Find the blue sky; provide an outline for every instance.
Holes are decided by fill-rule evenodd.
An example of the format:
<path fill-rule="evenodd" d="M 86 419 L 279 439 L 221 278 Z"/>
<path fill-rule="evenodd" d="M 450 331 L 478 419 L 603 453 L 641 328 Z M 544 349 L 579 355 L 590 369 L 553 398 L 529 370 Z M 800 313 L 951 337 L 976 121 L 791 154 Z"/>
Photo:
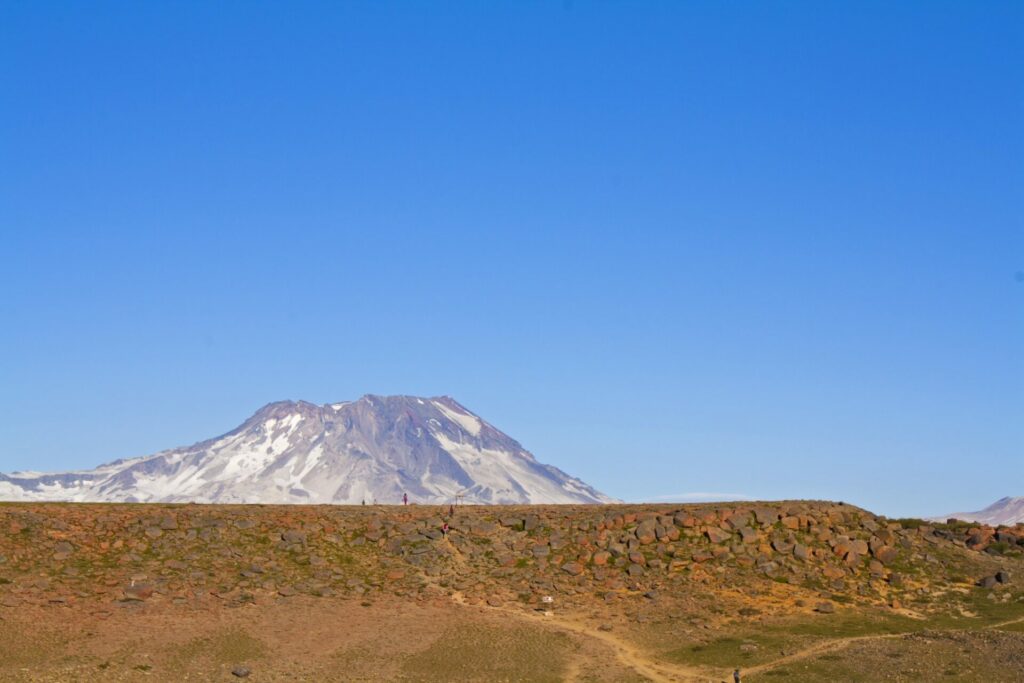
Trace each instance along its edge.
<path fill-rule="evenodd" d="M 327 402 L 377 394 L 452 395 L 549 462 L 624 500 L 671 498 L 697 492 L 847 500 L 893 516 L 980 508 L 1003 495 L 1024 495 L 1024 7 L 1019 3 L 580 3 L 7 3 L 0 8 L 0 470 L 84 467 L 201 440 L 232 428 L 266 402 L 288 398 Z"/>

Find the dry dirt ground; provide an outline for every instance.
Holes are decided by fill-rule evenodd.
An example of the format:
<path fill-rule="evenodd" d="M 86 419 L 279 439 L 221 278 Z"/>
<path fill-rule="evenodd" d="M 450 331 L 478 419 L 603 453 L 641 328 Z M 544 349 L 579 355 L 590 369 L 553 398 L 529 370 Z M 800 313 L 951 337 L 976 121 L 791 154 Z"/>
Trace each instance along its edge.
<path fill-rule="evenodd" d="M 0 505 L 0 681 L 232 681 L 335 681 L 730 681 L 737 666 L 747 681 L 1024 681 L 1024 570 L 1015 529 L 998 530 L 886 520 L 845 505 L 794 502 L 759 504 L 759 511 L 711 506 L 472 508 L 455 511 L 402 508 Z M 448 538 L 435 533 L 438 519 L 449 519 L 452 531 Z M 793 556 L 794 543 L 809 551 Z"/>
<path fill-rule="evenodd" d="M 0 626 L 0 679 L 12 681 L 119 681 L 240 680 L 231 672 L 243 666 L 251 672 L 246 681 L 731 681 L 731 667 L 691 663 L 641 643 L 644 639 L 616 634 L 615 622 L 595 626 L 586 618 L 468 605 L 445 599 L 418 602 L 392 597 L 364 600 L 296 596 L 232 609 L 211 603 L 210 607 L 140 606 L 97 616 L 67 608 L 33 608 L 5 614 Z M 924 630 L 906 633 L 827 637 L 770 652 L 759 664 L 743 668 L 744 681 L 1024 681 L 1024 633 L 1008 628 Z M 737 642 L 732 657 L 741 667 L 742 655 Z"/>

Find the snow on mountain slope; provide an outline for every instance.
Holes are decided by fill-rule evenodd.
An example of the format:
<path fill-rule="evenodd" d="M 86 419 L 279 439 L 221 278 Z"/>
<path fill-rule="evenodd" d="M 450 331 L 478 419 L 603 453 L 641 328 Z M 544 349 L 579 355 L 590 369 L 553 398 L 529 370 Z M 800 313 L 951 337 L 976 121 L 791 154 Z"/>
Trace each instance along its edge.
<path fill-rule="evenodd" d="M 460 497 L 464 502 L 486 504 L 546 503 L 602 503 L 615 501 L 552 466 L 539 463 L 521 445 L 450 398 L 383 397 L 367 395 L 357 401 L 323 405 L 288 401 L 268 404 L 233 431 L 211 440 L 139 458 L 115 461 L 92 470 L 61 473 L 18 472 L 0 476 L 0 500 L 144 502 L 265 503 L 396 503 L 407 493 L 412 502 L 445 504 Z"/>
<path fill-rule="evenodd" d="M 1003 525 L 1008 526 L 1024 522 L 1024 497 L 1005 497 L 978 512 L 953 513 L 940 518 L 944 521 L 949 518 L 953 518 L 965 521 L 983 523 L 994 526 Z"/>

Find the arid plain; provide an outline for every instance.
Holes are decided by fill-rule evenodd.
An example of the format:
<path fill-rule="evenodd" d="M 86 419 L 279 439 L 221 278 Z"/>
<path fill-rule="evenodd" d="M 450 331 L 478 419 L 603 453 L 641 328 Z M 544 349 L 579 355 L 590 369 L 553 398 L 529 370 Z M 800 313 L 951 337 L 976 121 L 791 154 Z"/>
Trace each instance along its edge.
<path fill-rule="evenodd" d="M 382 506 L 238 506 L 91 504 L 0 504 L 0 679 L 15 681 L 161 680 L 344 681 L 731 681 L 737 667 L 744 681 L 939 681 L 1024 680 L 1024 528 L 886 519 L 841 502 L 791 501 L 735 504 L 486 507 Z"/>

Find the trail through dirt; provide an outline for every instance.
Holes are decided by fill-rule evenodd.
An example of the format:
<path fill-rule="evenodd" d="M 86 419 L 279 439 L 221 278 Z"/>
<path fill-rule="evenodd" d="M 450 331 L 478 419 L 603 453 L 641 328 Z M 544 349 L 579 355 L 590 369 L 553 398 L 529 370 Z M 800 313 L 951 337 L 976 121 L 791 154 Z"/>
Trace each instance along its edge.
<path fill-rule="evenodd" d="M 711 677 L 718 678 L 706 670 L 672 664 L 655 663 L 640 650 L 607 632 L 600 631 L 585 624 L 563 618 L 547 617 L 538 617 L 532 619 L 557 628 L 595 639 L 612 649 L 618 659 L 624 664 L 656 683 L 673 682 L 707 681 Z"/>
<path fill-rule="evenodd" d="M 879 634 L 831 639 L 816 643 L 794 653 L 759 665 L 746 668 L 743 673 L 748 676 L 766 672 L 794 662 L 803 660 L 813 656 L 837 652 L 856 642 L 885 640 L 901 638 L 911 634 L 913 630 L 890 634 Z M 978 630 L 988 630 L 997 629 L 1017 623 L 1024 622 L 1024 616 L 1014 619 L 985 626 Z"/>
<path fill-rule="evenodd" d="M 990 625 L 984 627 L 985 630 L 998 629 L 1011 625 L 1018 623 L 1024 622 L 1024 616 L 1020 617 Z"/>
<path fill-rule="evenodd" d="M 485 609 L 498 611 L 551 628 L 567 631 L 596 640 L 612 650 L 620 662 L 656 683 L 674 682 L 681 683 L 714 680 L 725 680 L 731 676 L 731 671 L 656 662 L 638 648 L 608 632 L 592 627 L 585 623 L 565 617 L 546 616 L 542 613 L 531 614 L 518 610 L 480 605 Z M 898 633 L 843 637 L 820 641 L 795 652 L 761 664 L 743 669 L 743 677 L 756 676 L 789 664 L 817 656 L 837 652 L 857 642 L 887 640 L 905 637 L 912 631 Z M 1024 621 L 1024 616 L 999 623 L 987 625 L 984 629 L 996 629 Z M 467 605 L 461 593 L 456 592 L 451 595 L 454 602 L 463 606 Z"/>
<path fill-rule="evenodd" d="M 632 645 L 607 632 L 597 629 L 579 621 L 563 617 L 547 616 L 543 613 L 530 614 L 519 610 L 481 605 L 482 608 L 505 613 L 522 620 L 538 624 L 543 627 L 566 631 L 596 640 L 613 651 L 620 662 L 652 681 L 656 683 L 675 683 L 704 682 L 710 679 L 722 680 L 719 676 L 710 670 L 673 664 L 655 663 L 648 656 Z M 454 592 L 451 597 L 458 604 L 466 606 L 462 593 Z"/>
<path fill-rule="evenodd" d="M 893 639 L 905 636 L 908 632 L 901 633 L 846 637 L 821 641 L 796 652 L 762 664 L 743 669 L 744 676 L 751 676 L 766 672 L 791 663 L 799 661 L 818 655 L 828 654 L 841 650 L 854 643 L 864 641 Z"/>

